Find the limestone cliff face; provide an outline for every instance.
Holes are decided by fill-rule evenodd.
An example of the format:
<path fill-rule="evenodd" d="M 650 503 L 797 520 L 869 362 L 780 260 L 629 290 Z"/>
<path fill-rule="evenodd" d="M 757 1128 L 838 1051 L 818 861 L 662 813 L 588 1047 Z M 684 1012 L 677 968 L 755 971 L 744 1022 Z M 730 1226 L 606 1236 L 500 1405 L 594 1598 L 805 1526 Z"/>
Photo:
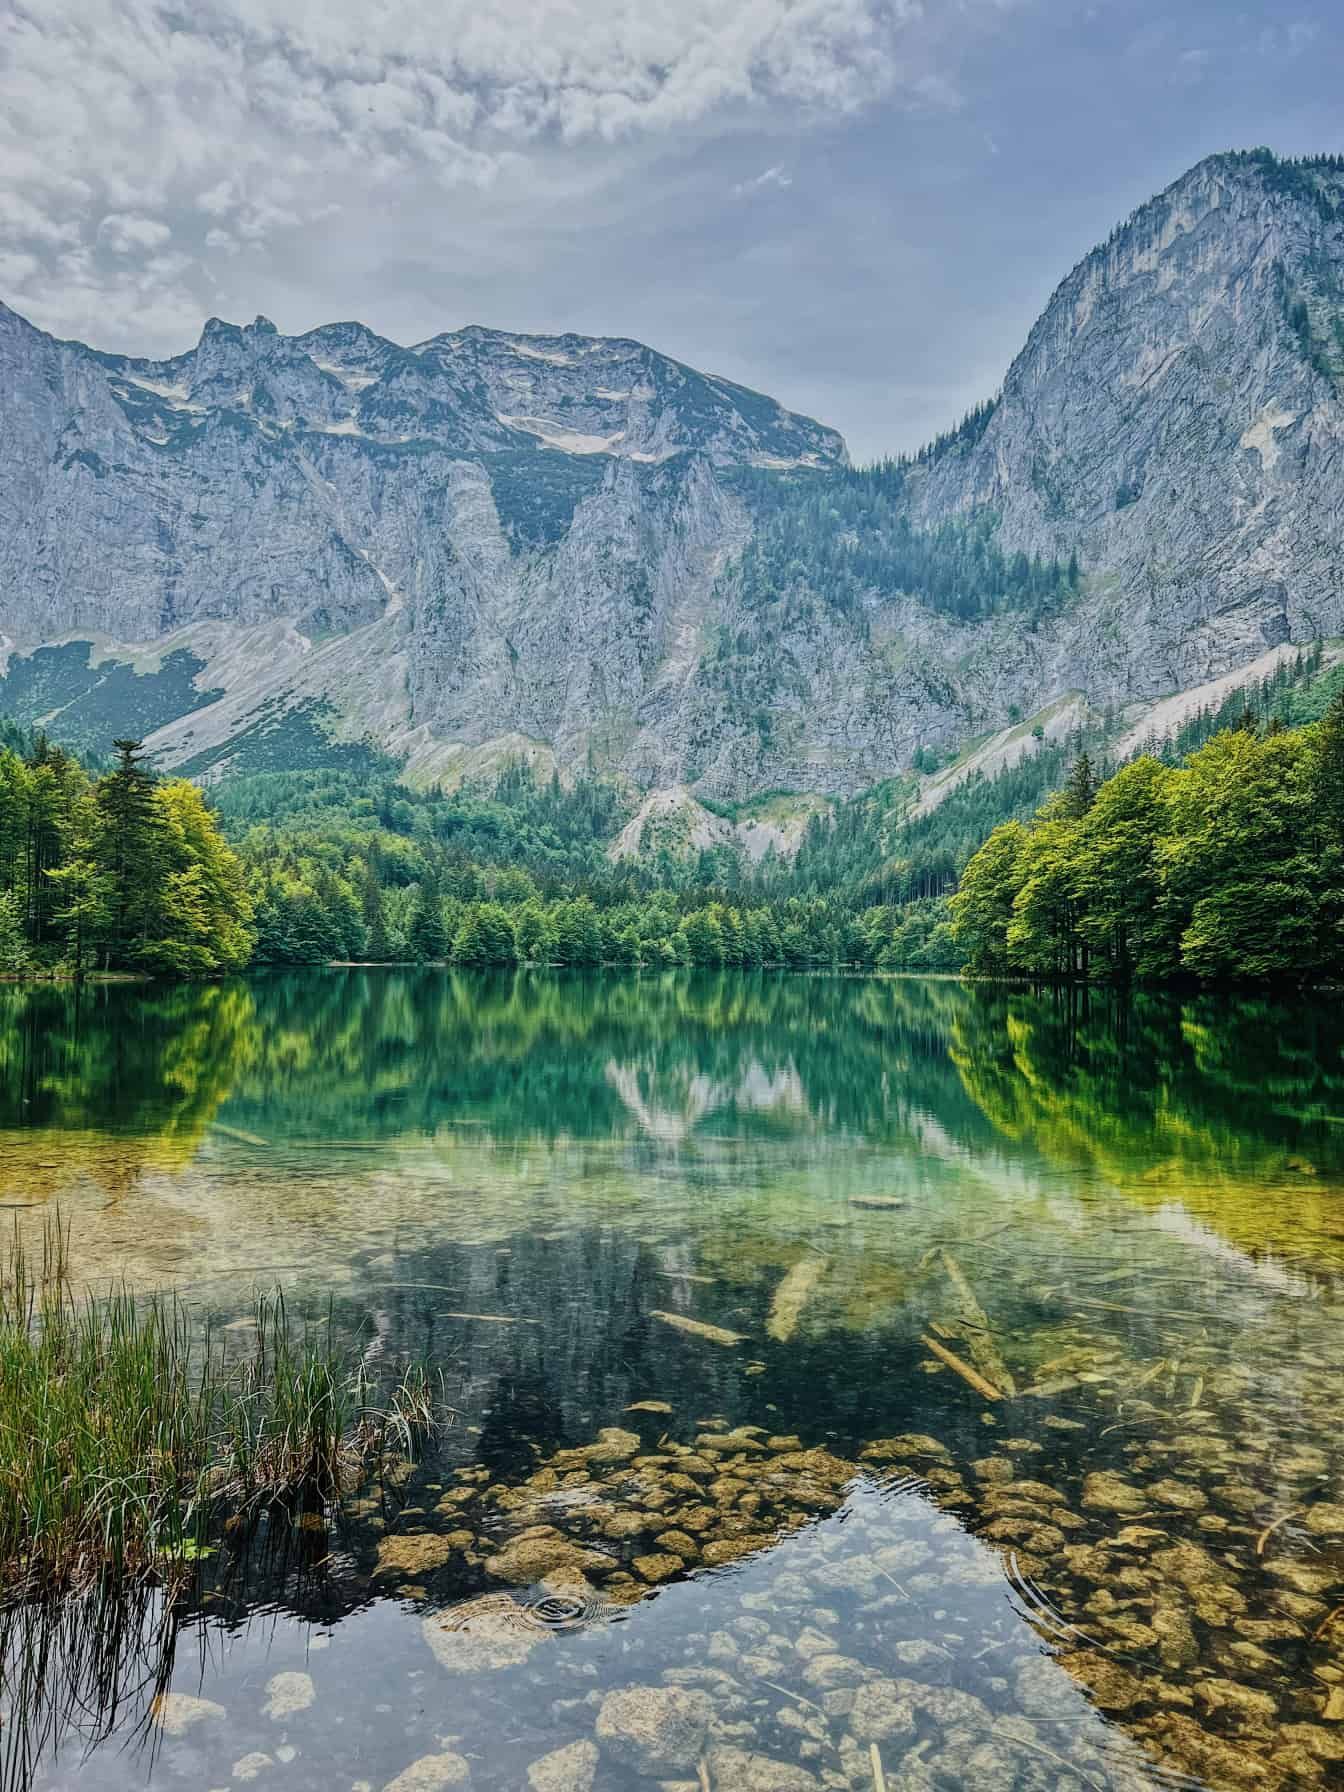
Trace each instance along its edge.
<path fill-rule="evenodd" d="M 1255 155 L 1213 157 L 1138 212 L 1063 282 L 1005 379 L 1002 398 L 978 442 L 935 459 L 917 482 L 916 514 L 926 518 L 988 505 L 1000 515 L 1003 545 L 1066 555 L 1076 549 L 1097 593 L 1066 640 L 1069 676 L 1093 695 L 1123 698 L 1192 684 L 1280 641 L 1311 639 L 1344 626 L 1344 404 L 1344 165 L 1293 166 Z"/>
<path fill-rule="evenodd" d="M 714 795 L 774 786 L 846 790 L 908 763 L 920 744 L 946 749 L 1078 697 L 1086 710 L 1136 717 L 1163 694 L 1191 688 L 1260 659 L 1268 647 L 1344 633 L 1344 162 L 1285 164 L 1260 153 L 1211 157 L 1142 208 L 1064 280 L 1012 366 L 994 408 L 917 459 L 903 474 L 900 502 L 912 523 L 926 529 L 991 515 L 1000 549 L 1080 561 L 1078 590 L 1040 616 L 1012 607 L 970 624 L 929 605 L 918 592 L 871 584 L 856 615 L 825 603 L 824 539 L 796 578 L 796 595 L 750 649 L 776 668 L 769 730 L 753 732 L 730 703 L 718 710 L 712 754 L 683 774 Z"/>
<path fill-rule="evenodd" d="M 403 348 L 352 322 L 285 338 L 264 319 L 242 328 L 211 320 L 193 351 L 161 362 L 115 357 L 49 338 L 0 305 L 0 626 L 12 666 L 50 641 L 91 640 L 95 657 L 131 657 L 146 675 L 179 643 L 196 655 L 198 689 L 225 692 L 154 735 L 166 762 L 193 764 L 301 705 L 345 738 L 374 737 L 431 777 L 520 742 L 567 766 L 592 756 L 643 786 L 738 798 L 768 788 L 846 792 L 906 767 L 919 746 L 947 748 L 1061 701 L 1122 713 L 1255 660 L 1270 645 L 1344 632 L 1344 169 L 1332 162 L 1288 165 L 1262 155 L 1212 157 L 1138 212 L 1065 279 L 1012 367 L 995 408 L 899 473 L 890 515 L 919 532 L 988 526 L 1001 553 L 1078 558 L 1082 575 L 1061 600 L 1031 611 L 1009 599 L 971 617 L 878 571 L 842 604 L 834 599 L 835 564 L 872 545 L 834 519 L 824 495 L 853 481 L 837 434 L 762 397 L 624 341 L 513 336 L 472 327 Z M 763 593 L 741 560 L 773 506 L 807 502 L 810 532 Z"/>

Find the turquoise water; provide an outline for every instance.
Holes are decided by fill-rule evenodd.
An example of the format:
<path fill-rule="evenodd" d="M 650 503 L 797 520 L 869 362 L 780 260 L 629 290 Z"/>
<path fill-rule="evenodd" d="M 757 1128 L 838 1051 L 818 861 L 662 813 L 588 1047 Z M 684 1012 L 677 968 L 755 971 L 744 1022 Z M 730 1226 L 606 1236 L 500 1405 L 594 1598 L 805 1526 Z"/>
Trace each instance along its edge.
<path fill-rule="evenodd" d="M 783 976 L 471 977 L 428 971 L 276 976 L 204 988 L 0 991 L 0 1198 L 33 1234 L 59 1205 L 82 1279 L 181 1289 L 203 1320 L 244 1327 L 255 1290 L 272 1287 L 376 1360 L 417 1356 L 440 1374 L 452 1417 L 434 1448 L 303 1549 L 213 1565 L 200 1601 L 175 1614 L 146 1611 L 94 1686 L 8 1679 L 5 1741 L 16 1786 L 389 1786 L 630 1788 L 664 1782 L 725 1792 L 809 1792 L 810 1787 L 1323 1786 L 1344 1766 L 1344 1485 L 1337 1428 L 1344 1238 L 1344 1020 L 1337 1002 L 1060 998 L 925 979 Z"/>

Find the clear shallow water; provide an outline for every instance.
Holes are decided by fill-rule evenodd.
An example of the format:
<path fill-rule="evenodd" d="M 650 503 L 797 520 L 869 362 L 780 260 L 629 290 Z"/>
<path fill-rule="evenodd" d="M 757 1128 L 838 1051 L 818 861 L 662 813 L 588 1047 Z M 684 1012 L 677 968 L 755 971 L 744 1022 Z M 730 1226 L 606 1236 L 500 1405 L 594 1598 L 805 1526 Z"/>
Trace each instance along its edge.
<path fill-rule="evenodd" d="M 415 1784 L 523 1787 L 539 1761 L 540 1787 L 708 1784 L 718 1792 L 805 1792 L 817 1786 L 980 1787 L 1322 1785 L 1344 1772 L 1344 1489 L 1338 1428 L 1344 1306 L 1344 1020 L 1337 1003 L 1060 1000 L 923 979 L 470 976 L 392 972 L 278 977 L 194 990 L 0 991 L 0 1198 L 32 1229 L 60 1202 L 82 1275 L 179 1288 L 216 1323 L 245 1319 L 255 1288 L 277 1285 L 377 1353 L 416 1352 L 442 1369 L 456 1415 L 437 1452 L 285 1572 L 259 1567 L 184 1620 L 158 1681 L 131 1688 L 109 1724 L 98 1711 L 35 1776 L 39 1786 L 384 1786 L 425 1758 Z"/>

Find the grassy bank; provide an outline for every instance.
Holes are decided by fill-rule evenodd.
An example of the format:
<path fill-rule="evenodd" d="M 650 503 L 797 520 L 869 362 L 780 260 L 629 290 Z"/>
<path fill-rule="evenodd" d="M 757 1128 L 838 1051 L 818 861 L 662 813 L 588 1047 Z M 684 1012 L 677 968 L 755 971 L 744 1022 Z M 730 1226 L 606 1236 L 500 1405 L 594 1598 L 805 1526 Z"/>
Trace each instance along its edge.
<path fill-rule="evenodd" d="M 96 1585 L 182 1584 L 221 1527 L 277 1506 L 319 1512 L 374 1472 L 385 1451 L 409 1449 L 434 1420 L 430 1390 L 422 1373 L 408 1370 L 390 1389 L 375 1389 L 358 1362 L 333 1346 L 329 1329 L 294 1326 L 279 1295 L 261 1298 L 243 1344 L 202 1331 L 184 1306 L 173 1297 L 75 1294 L 66 1275 L 64 1237 L 57 1226 L 47 1232 L 41 1263 L 30 1262 L 16 1240 L 0 1273 L 0 1603 L 83 1592 Z"/>

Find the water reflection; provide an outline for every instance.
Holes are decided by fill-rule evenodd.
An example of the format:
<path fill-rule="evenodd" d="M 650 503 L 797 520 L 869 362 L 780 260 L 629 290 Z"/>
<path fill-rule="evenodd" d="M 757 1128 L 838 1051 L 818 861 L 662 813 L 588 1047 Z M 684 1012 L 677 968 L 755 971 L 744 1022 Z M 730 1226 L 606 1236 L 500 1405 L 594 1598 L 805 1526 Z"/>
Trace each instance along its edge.
<path fill-rule="evenodd" d="M 307 1586 L 265 1573 L 185 1617 L 208 1650 L 179 1652 L 171 1683 L 178 1730 L 158 1725 L 155 1780 L 206 1787 L 273 1774 L 296 1786 L 388 1782 L 423 1756 L 484 1786 L 628 1787 L 663 1779 L 730 1792 L 889 1787 L 1137 1786 L 1148 1759 L 1211 1787 L 1325 1785 L 1344 1756 L 1344 1466 L 1335 1434 L 1344 1319 L 1344 1018 L 1337 1005 L 1155 998 L 1073 1000 L 924 979 L 478 976 L 397 972 L 278 977 L 164 994 L 5 991 L 1 1161 L 12 1200 L 63 1203 L 85 1273 L 182 1286 L 205 1319 L 233 1324 L 259 1284 L 274 1284 L 368 1351 L 410 1351 L 445 1371 L 458 1416 L 433 1457 L 360 1502 Z M 599 1722 L 605 1699 L 627 1686 L 699 1693 L 711 1712 L 691 1758 L 649 1766 Z M 122 1785 L 123 1722 L 80 1768 L 80 1785 Z M 541 1601 L 599 1621 L 562 1624 L 519 1650 Z M 557 1780 L 527 1772 L 566 1749 Z"/>
<path fill-rule="evenodd" d="M 107 1191 L 125 1193 L 147 1169 L 175 1170 L 190 1164 L 211 1122 L 250 1060 L 259 1037 L 252 991 L 245 983 L 152 988 L 148 987 L 0 984 L 0 1189 L 17 1201 L 59 1194 L 74 1175 L 87 1175 Z"/>

